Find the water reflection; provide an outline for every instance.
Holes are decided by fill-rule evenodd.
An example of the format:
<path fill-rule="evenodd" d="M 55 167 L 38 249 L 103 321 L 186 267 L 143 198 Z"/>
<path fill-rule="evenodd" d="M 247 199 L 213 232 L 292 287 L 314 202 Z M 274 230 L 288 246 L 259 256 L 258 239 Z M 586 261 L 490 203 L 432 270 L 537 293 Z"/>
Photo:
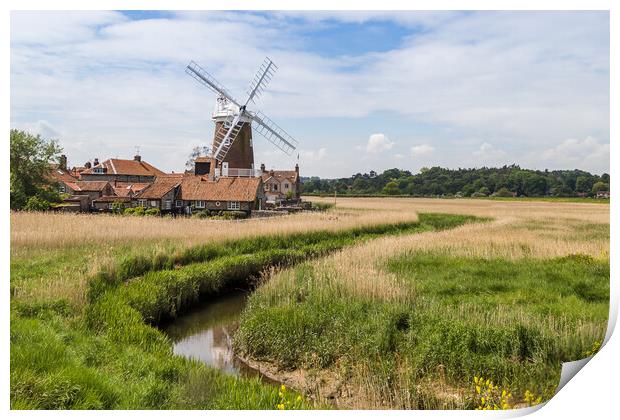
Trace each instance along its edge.
<path fill-rule="evenodd" d="M 259 372 L 250 368 L 235 358 L 231 348 L 231 337 L 238 325 L 238 319 L 246 304 L 247 292 L 236 292 L 217 299 L 195 309 L 190 313 L 180 317 L 163 329 L 172 340 L 174 354 L 198 360 L 232 375 L 239 376 L 261 376 Z"/>

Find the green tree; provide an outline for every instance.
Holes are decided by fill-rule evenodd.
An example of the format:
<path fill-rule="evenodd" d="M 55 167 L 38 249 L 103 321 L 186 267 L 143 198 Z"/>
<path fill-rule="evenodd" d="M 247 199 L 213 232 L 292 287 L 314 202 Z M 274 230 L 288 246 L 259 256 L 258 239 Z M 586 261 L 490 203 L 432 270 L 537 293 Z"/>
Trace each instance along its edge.
<path fill-rule="evenodd" d="M 56 141 L 42 139 L 39 135 L 34 136 L 24 131 L 11 129 L 10 134 L 10 207 L 14 210 L 22 209 L 31 197 L 37 197 L 43 201 L 54 202 L 60 201 L 57 185 L 49 176 L 50 162 L 58 162 L 59 155 L 62 151 Z"/>
<path fill-rule="evenodd" d="M 593 187 L 594 181 L 592 177 L 584 176 L 579 176 L 578 178 L 577 176 L 575 190 L 579 192 L 589 192 L 591 191 Z"/>
<path fill-rule="evenodd" d="M 607 183 L 600 181 L 599 181 L 595 183 L 594 184 L 592 188 L 592 192 L 595 194 L 600 191 L 609 191 L 609 186 Z"/>
<path fill-rule="evenodd" d="M 383 189 L 383 193 L 389 195 L 396 195 L 400 194 L 400 190 L 399 190 L 397 182 L 393 181 L 391 181 L 387 183 Z"/>
<path fill-rule="evenodd" d="M 23 210 L 30 211 L 43 211 L 47 210 L 52 206 L 49 202 L 37 196 L 31 196 L 23 208 Z"/>

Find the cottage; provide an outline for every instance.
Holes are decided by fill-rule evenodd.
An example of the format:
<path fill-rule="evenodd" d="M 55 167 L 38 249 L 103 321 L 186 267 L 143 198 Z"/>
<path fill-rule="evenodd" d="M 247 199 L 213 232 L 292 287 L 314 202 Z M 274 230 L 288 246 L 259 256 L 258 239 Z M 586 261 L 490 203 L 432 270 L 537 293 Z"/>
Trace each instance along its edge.
<path fill-rule="evenodd" d="M 114 195 L 109 196 L 102 196 L 92 201 L 92 205 L 93 209 L 100 211 L 112 211 L 117 205 L 120 206 L 120 209 L 131 207 L 132 203 L 131 198 L 126 196 L 122 197 Z"/>
<path fill-rule="evenodd" d="M 300 192 L 299 167 L 296 163 L 295 171 L 273 170 L 266 171 L 264 164 L 261 164 L 261 178 L 263 182 L 265 195 L 268 202 L 278 204 L 283 201 L 288 200 L 293 200 L 298 201 Z"/>
<path fill-rule="evenodd" d="M 109 159 L 100 163 L 96 158 L 91 167 L 85 170 L 80 173 L 80 179 L 87 181 L 108 181 L 112 182 L 116 181 L 123 182 L 146 183 L 154 182 L 155 178 L 161 175 L 165 175 L 165 173 L 146 162 L 142 160 L 140 155 L 136 155 L 133 160 L 117 159 Z"/>
<path fill-rule="evenodd" d="M 66 212 L 85 212 L 89 211 L 90 203 L 88 195 L 74 195 L 68 197 L 64 199 L 61 205 L 56 207 L 56 210 Z"/>
<path fill-rule="evenodd" d="M 609 199 L 610 197 L 610 192 L 608 191 L 598 191 L 596 195 L 597 198 L 604 198 Z"/>
<path fill-rule="evenodd" d="M 181 183 L 182 175 L 178 176 L 160 176 L 156 178 L 154 182 L 147 187 L 143 189 L 132 197 L 133 206 L 139 206 L 147 208 L 158 208 L 162 213 L 175 211 L 174 203 L 179 193 L 179 187 Z"/>
<path fill-rule="evenodd" d="M 201 210 L 224 211 L 243 211 L 249 214 L 253 210 L 261 210 L 265 202 L 265 196 L 261 178 L 257 177 L 219 177 L 214 182 L 203 176 L 197 175 L 187 175 L 182 178 L 180 186 L 180 193 L 175 202 L 175 208 L 179 209 L 186 214 Z"/>

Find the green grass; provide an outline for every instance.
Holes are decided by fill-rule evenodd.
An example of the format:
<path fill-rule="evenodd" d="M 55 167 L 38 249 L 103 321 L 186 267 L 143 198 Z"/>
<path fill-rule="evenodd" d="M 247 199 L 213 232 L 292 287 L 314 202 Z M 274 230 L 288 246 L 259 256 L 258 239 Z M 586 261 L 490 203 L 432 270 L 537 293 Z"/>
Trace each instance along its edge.
<path fill-rule="evenodd" d="M 579 359 L 605 335 L 609 303 L 609 261 L 578 255 L 547 260 L 530 258 L 515 261 L 469 258 L 427 253 L 407 253 L 383 263 L 383 269 L 394 275 L 410 292 L 411 297 L 402 302 L 386 302 L 344 293 L 329 280 L 330 272 L 316 272 L 311 264 L 304 263 L 285 273 L 284 285 L 281 290 L 258 289 L 250 298 L 234 340 L 236 350 L 247 357 L 273 362 L 283 369 L 330 369 L 351 382 L 361 378 L 387 401 L 397 401 L 404 407 L 438 408 L 440 403 L 420 393 L 417 385 L 424 381 L 446 380 L 455 388 L 466 389 L 475 375 L 487 377 L 517 393 L 529 389 L 541 394 L 556 386 L 559 379 L 561 362 Z M 295 290 L 304 290 L 303 295 L 281 296 Z"/>
<path fill-rule="evenodd" d="M 203 365 L 173 355 L 170 340 L 155 327 L 163 321 L 174 317 L 200 300 L 207 299 L 235 287 L 250 287 L 252 280 L 268 267 L 276 265 L 289 265 L 383 235 L 391 235 L 449 228 L 478 219 L 467 216 L 421 214 L 419 222 L 376 226 L 340 232 L 317 232 L 278 237 L 265 237 L 194 247 L 168 254 L 164 252 L 133 254 L 104 269 L 89 281 L 88 304 L 83 308 L 76 308 L 63 299 L 51 300 L 11 299 L 11 408 L 57 409 L 64 408 L 102 409 L 141 408 L 238 408 L 274 409 L 281 401 L 277 388 L 254 380 L 233 378 Z M 50 257 L 30 265 L 22 263 L 12 270 L 12 282 L 27 282 L 29 270 L 41 274 L 47 268 L 56 274 L 67 262 Z M 304 400 L 290 405 L 296 408 L 306 408 L 312 404 Z"/>

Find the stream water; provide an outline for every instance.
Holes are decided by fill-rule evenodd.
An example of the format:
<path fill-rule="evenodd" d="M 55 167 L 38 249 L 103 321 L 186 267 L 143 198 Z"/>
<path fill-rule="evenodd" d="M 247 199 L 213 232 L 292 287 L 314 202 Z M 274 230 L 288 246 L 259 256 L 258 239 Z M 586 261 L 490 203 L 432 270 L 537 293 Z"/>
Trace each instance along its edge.
<path fill-rule="evenodd" d="M 273 382 L 268 378 L 264 377 L 259 371 L 251 368 L 235 357 L 231 347 L 231 338 L 238 325 L 239 317 L 246 304 L 248 292 L 234 292 L 200 305 L 187 314 L 179 317 L 162 329 L 169 336 L 173 343 L 173 350 L 174 354 L 197 360 L 231 375 L 247 377 L 259 377 L 268 382 Z"/>

